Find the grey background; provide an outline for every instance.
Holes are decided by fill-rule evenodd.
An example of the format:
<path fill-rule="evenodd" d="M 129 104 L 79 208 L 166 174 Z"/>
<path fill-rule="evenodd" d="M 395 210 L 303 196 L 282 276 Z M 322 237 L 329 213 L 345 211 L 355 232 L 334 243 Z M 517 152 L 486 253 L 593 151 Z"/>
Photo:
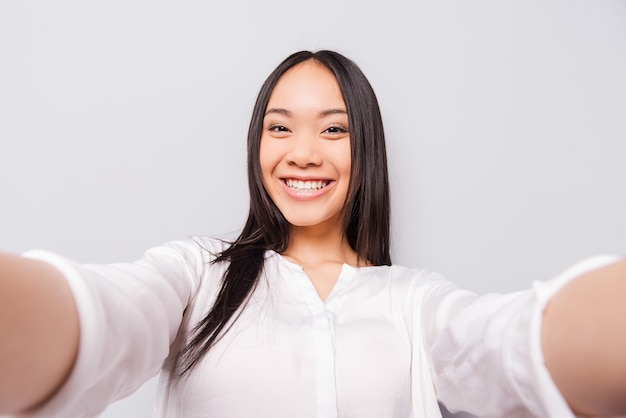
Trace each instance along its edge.
<path fill-rule="evenodd" d="M 323 0 L 305 3 L 284 0 L 215 2 L 197 1 L 6 1 L 0 3 L 0 250 L 18 252 L 37 247 L 56 251 L 82 262 L 132 261 L 150 246 L 191 235 L 232 236 L 242 225 L 248 204 L 245 174 L 245 134 L 254 98 L 265 76 L 289 53 L 302 49 L 336 48 L 359 63 L 378 93 L 387 130 L 393 209 L 393 251 L 395 263 L 438 270 L 461 285 L 482 292 L 527 288 L 532 280 L 549 278 L 582 257 L 598 253 L 623 253 L 626 246 L 626 166 L 626 3 L 619 1 L 449 1 L 445 2 L 397 1 L 375 2 Z M 130 398 L 113 405 L 103 417 L 149 417 L 155 389 L 154 379 Z"/>

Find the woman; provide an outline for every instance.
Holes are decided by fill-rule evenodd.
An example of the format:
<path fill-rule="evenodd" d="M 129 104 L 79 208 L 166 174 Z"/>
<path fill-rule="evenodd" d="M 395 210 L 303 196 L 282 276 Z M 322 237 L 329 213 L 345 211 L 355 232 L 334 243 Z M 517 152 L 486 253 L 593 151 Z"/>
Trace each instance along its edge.
<path fill-rule="evenodd" d="M 376 98 L 365 77 L 354 63 L 333 51 L 299 52 L 287 58 L 266 80 L 257 99 L 248 135 L 248 170 L 251 201 L 248 221 L 232 245 L 205 238 L 154 247 L 135 263 L 95 266 L 77 265 L 54 254 L 33 251 L 22 258 L 7 255 L 0 258 L 1 365 L 0 404 L 6 412 L 30 411 L 31 416 L 93 416 L 114 400 L 129 394 L 162 368 L 156 416 L 168 417 L 439 417 L 438 398 L 449 407 L 488 417 L 573 416 L 571 411 L 582 414 L 616 414 L 626 411 L 625 363 L 626 335 L 618 296 L 625 291 L 626 263 L 609 257 L 588 260 L 553 280 L 523 293 L 480 296 L 456 288 L 435 273 L 392 266 L 389 254 L 389 205 L 384 136 Z"/>

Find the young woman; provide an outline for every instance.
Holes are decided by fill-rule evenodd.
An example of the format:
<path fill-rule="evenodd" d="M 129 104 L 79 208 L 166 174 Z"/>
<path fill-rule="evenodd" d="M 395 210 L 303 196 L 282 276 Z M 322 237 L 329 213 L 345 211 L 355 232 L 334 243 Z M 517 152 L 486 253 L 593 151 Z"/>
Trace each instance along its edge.
<path fill-rule="evenodd" d="M 240 236 L 232 243 L 200 238 L 152 248 L 136 263 L 105 265 L 78 265 L 57 255 L 34 251 L 22 257 L 4 255 L 0 260 L 0 411 L 36 417 L 94 416 L 113 401 L 129 394 L 161 370 L 156 417 L 438 417 L 438 398 L 452 410 L 465 410 L 484 417 L 565 417 L 626 412 L 626 329 L 621 299 L 626 290 L 626 263 L 610 257 L 589 259 L 554 280 L 514 294 L 478 296 L 455 287 L 435 273 L 392 266 L 389 251 L 389 201 L 384 136 L 377 100 L 366 78 L 352 61 L 332 51 L 295 53 L 278 66 L 263 85 L 254 108 L 248 136 L 249 216 Z"/>

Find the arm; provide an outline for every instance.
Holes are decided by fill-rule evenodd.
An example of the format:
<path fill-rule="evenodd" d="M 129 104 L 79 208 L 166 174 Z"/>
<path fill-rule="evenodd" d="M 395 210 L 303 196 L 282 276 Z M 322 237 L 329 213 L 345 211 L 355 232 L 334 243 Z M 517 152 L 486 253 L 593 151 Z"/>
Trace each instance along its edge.
<path fill-rule="evenodd" d="M 32 408 L 49 398 L 61 385 L 69 374 L 76 357 L 79 339 L 79 323 L 75 304 L 69 287 L 61 273 L 47 263 L 5 254 L 0 255 L 0 413 L 14 413 Z"/>
<path fill-rule="evenodd" d="M 566 400 L 574 411 L 584 416 L 599 415 L 616 415 L 626 413 L 626 258 L 618 262 L 587 273 L 569 283 L 554 296 L 544 313 L 542 332 L 542 347 L 546 365 L 553 379 Z"/>
<path fill-rule="evenodd" d="M 560 339 L 556 332 L 562 332 L 573 339 L 573 330 L 564 323 L 572 319 L 566 316 L 550 324 L 550 316 L 562 310 L 555 304 L 569 286 L 612 265 L 616 266 L 617 258 L 612 256 L 596 256 L 578 262 L 551 280 L 545 282 L 535 281 L 529 290 L 504 295 L 490 294 L 479 296 L 457 288 L 453 284 L 442 279 L 428 280 L 422 306 L 425 314 L 423 323 L 425 346 L 430 355 L 431 368 L 438 398 L 451 410 L 462 410 L 486 417 L 520 416 L 529 417 L 575 417 L 571 410 L 588 413 L 597 413 L 595 409 L 583 411 L 579 402 L 563 384 L 563 380 L 572 378 L 566 375 L 562 380 L 552 361 L 556 358 L 563 362 L 572 349 L 570 341 L 558 345 L 546 344 L 549 338 Z M 582 385 L 579 389 L 589 391 L 594 383 L 579 380 L 569 384 Z M 590 304 L 590 294 L 585 293 L 584 302 L 575 306 L 579 311 Z M 572 373 L 578 365 L 572 367 L 571 362 L 582 361 L 580 357 L 570 358 L 570 364 L 564 368 Z M 614 329 L 617 334 L 617 323 L 624 317 L 623 313 L 612 317 Z M 590 343 L 596 354 L 599 349 L 597 339 Z M 612 345 L 617 343 L 616 335 L 610 335 Z M 622 376 L 624 376 L 624 357 L 621 358 Z M 604 287 L 594 284 L 595 290 L 599 291 Z M 620 306 L 609 300 L 608 304 L 614 307 Z M 542 341 L 542 332 L 549 334 Z M 619 292 L 614 286 L 612 292 Z M 619 389 L 614 392 L 617 397 Z"/>
<path fill-rule="evenodd" d="M 11 348 L 9 340 L 17 341 L 8 332 L 13 332 L 31 341 L 23 344 L 36 351 L 31 355 L 15 354 L 20 348 L 13 349 L 10 353 L 0 352 L 0 411 L 29 409 L 27 416 L 35 418 L 61 418 L 81 416 L 98 416 L 110 403 L 129 395 L 161 370 L 181 326 L 184 312 L 205 276 L 216 285 L 223 273 L 222 266 L 209 265 L 212 255 L 222 250 L 220 241 L 198 239 L 168 243 L 149 250 L 136 262 L 99 265 L 79 264 L 53 253 L 37 250 L 26 253 L 23 258 L 8 257 L 0 261 L 0 351 Z M 42 369 L 58 367 L 66 372 L 56 375 L 59 381 L 50 382 L 49 390 L 40 390 L 39 394 L 16 402 L 15 395 L 22 396 L 22 390 L 32 393 L 32 385 L 40 386 L 39 375 L 33 374 L 31 363 L 46 363 Z M 58 318 L 68 309 L 77 316 L 76 331 L 77 350 L 64 366 L 62 355 L 51 360 L 50 354 L 74 339 L 70 331 L 62 333 L 57 327 L 72 323 Z M 15 356 L 22 358 L 20 364 L 11 363 L 12 376 L 5 378 L 4 370 Z M 15 318 L 31 320 L 29 327 L 14 325 Z M 38 308 L 33 317 L 32 307 L 26 305 L 24 299 Z M 38 338 L 37 326 L 43 328 L 44 335 Z M 20 389 L 12 379 L 21 379 Z M 57 347 L 53 350 L 50 340 L 54 340 Z M 54 293 L 67 295 L 53 298 Z M 39 312 L 39 304 L 46 308 Z M 23 293 L 31 294 L 25 299 Z"/>

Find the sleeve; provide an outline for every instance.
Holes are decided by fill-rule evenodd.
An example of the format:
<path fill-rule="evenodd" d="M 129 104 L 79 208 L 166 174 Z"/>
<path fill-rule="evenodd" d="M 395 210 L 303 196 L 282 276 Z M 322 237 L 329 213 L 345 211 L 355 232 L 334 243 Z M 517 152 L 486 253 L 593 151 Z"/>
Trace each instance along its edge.
<path fill-rule="evenodd" d="M 543 312 L 552 296 L 568 282 L 586 272 L 614 262 L 618 258 L 610 256 L 598 256 L 579 263 L 549 282 L 535 282 L 530 290 L 504 295 L 491 294 L 480 296 L 458 288 L 438 275 L 432 275 L 426 284 L 423 297 L 422 318 L 424 345 L 427 352 L 437 397 L 451 412 L 465 411 L 483 418 L 508 417 L 512 418 L 543 417 L 574 418 L 573 414 L 551 378 L 543 360 L 540 338 Z"/>
<path fill-rule="evenodd" d="M 105 265 L 79 265 L 52 253 L 37 250 L 26 253 L 25 257 L 40 259 L 53 265 L 64 274 L 74 295 L 80 322 L 80 339 L 78 355 L 70 376 L 57 393 L 41 407 L 23 416 L 35 418 L 87 417 L 96 416 L 112 402 L 129 395 L 145 382 L 158 373 L 169 352 L 169 346 L 175 338 L 185 309 L 197 288 L 208 260 L 204 259 L 207 253 L 194 241 L 181 241 L 150 249 L 137 262 Z"/>

